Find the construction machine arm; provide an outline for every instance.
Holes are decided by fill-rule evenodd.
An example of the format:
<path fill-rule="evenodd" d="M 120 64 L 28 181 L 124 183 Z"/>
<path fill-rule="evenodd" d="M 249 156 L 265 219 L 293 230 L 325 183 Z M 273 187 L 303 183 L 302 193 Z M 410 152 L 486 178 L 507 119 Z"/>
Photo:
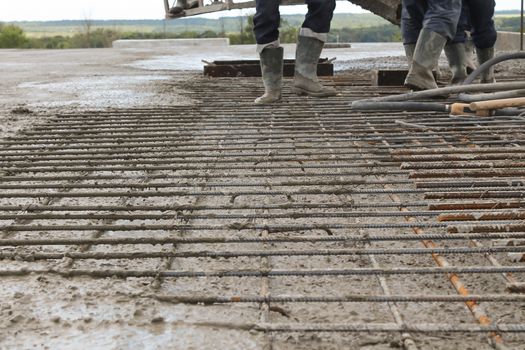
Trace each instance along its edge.
<path fill-rule="evenodd" d="M 201 0 L 199 0 L 199 7 L 191 9 L 188 9 L 179 14 L 174 15 L 169 12 L 170 6 L 170 0 L 164 0 L 165 10 L 166 14 L 166 18 L 175 18 L 186 17 L 208 13 L 223 11 L 228 10 L 250 8 L 255 8 L 255 1 L 253 0 L 248 1 L 226 0 L 220 0 L 210 1 L 209 3 L 205 3 Z M 283 0 L 280 5 L 297 5 L 304 4 L 304 0 Z"/>
<path fill-rule="evenodd" d="M 396 25 L 400 25 L 401 11 L 401 0 L 351 0 L 351 2 L 379 16 L 384 18 L 390 22 Z"/>
<path fill-rule="evenodd" d="M 235 9 L 254 8 L 255 6 L 255 0 L 246 1 L 232 0 L 212 0 L 205 2 L 203 0 L 199 0 L 199 6 L 195 8 L 185 10 L 175 15 L 170 12 L 170 0 L 164 0 L 166 18 L 176 18 L 193 16 L 208 13 Z M 351 0 L 351 2 L 373 13 L 386 19 L 394 24 L 399 25 L 400 21 L 401 5 L 401 0 Z M 304 4 L 304 0 L 282 0 L 280 5 L 299 5 Z"/>

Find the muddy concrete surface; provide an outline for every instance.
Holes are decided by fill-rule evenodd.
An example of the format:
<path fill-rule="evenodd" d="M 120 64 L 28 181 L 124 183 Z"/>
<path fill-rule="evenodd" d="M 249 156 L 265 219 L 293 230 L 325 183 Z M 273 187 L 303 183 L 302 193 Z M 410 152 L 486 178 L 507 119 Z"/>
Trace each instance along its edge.
<path fill-rule="evenodd" d="M 356 128 L 373 127 L 375 115 L 368 121 L 346 111 L 348 100 L 377 90 L 352 86 L 351 74 L 357 75 L 355 84 L 364 84 L 371 69 L 405 67 L 402 44 L 354 44 L 351 49 L 326 49 L 322 57 L 335 57 L 336 78 L 351 79 L 329 113 L 330 104 L 318 106 L 316 100 L 292 98 L 287 78 L 283 105 L 254 110 L 250 101 L 263 91 L 258 79 L 211 79 L 202 77 L 202 60 L 255 59 L 254 46 L 198 47 L 172 49 L 12 50 L 0 50 L 0 115 L 0 151 L 9 152 L 17 140 L 16 160 L 2 159 L 1 177 L 25 176 L 26 196 L 16 196 L 21 189 L 1 189 L 0 206 L 17 206 L 6 213 L 35 213 L 29 206 L 96 207 L 67 213 L 87 215 L 83 218 L 0 219 L 1 227 L 28 225 L 38 228 L 32 231 L 4 229 L 2 239 L 80 239 L 147 237 L 211 238 L 216 236 L 245 238 L 302 236 L 377 235 L 405 234 L 412 231 L 394 226 L 407 221 L 401 216 L 378 215 L 388 209 L 366 205 L 393 202 L 380 180 L 390 180 L 390 190 L 415 188 L 395 162 L 377 160 L 385 154 L 373 149 L 374 142 L 315 138 L 344 132 L 336 126 L 346 116 L 358 120 Z M 204 271 L 250 270 L 300 270 L 366 268 L 374 265 L 369 255 L 329 256 L 214 257 L 122 259 L 71 259 L 67 253 L 128 253 L 227 250 L 214 244 L 71 245 L 0 247 L 0 252 L 21 254 L 57 253 L 66 255 L 60 259 L 4 259 L 0 270 L 21 270 L 21 276 L 0 276 L 0 348 L 39 349 L 91 348 L 96 349 L 391 349 L 404 347 L 399 332 L 331 332 L 267 333 L 245 325 L 260 323 L 311 323 L 315 324 L 396 323 L 391 305 L 384 303 L 240 303 L 181 303 L 174 296 L 259 296 L 384 294 L 384 282 L 393 294 L 417 295 L 457 294 L 445 275 L 370 276 L 187 277 L 160 277 L 100 278 L 88 275 L 65 277 L 43 270 Z M 399 316 L 409 324 L 477 324 L 464 303 L 418 302 L 397 304 Z M 419 241 L 373 242 L 345 242 L 259 243 L 228 244 L 228 251 L 288 249 L 292 250 L 422 248 Z M 491 349 L 489 333 L 435 333 L 410 335 L 419 349 Z M 152 213 L 167 215 L 157 219 L 96 219 L 88 215 L 113 213 L 108 207 L 202 206 L 194 211 L 159 209 Z M 485 311 L 496 323 L 525 324 L 525 303 L 485 303 Z M 498 274 L 463 275 L 465 286 L 475 294 L 504 294 L 506 280 Z M 374 262 L 384 268 L 437 266 L 430 255 L 377 255 Z M 309 217 L 307 205 L 316 203 L 322 215 L 333 212 L 320 204 L 340 206 L 342 212 L 350 204 L 363 205 L 361 217 Z M 446 257 L 453 266 L 487 266 L 484 255 L 450 255 Z M 192 190 L 170 196 L 120 196 L 117 191 L 142 192 L 141 184 L 148 190 L 157 191 L 164 185 L 172 191 Z M 524 333 L 505 334 L 504 341 L 510 349 L 525 349 Z M 132 136 L 142 125 L 132 116 L 150 114 L 144 141 Z M 40 189 L 41 180 L 31 178 L 45 174 L 60 177 L 55 188 Z M 507 62 L 496 71 L 514 76 L 523 73 L 522 65 Z M 141 143 L 167 136 L 174 137 L 140 155 Z M 345 173 L 378 167 L 391 172 L 384 176 Z M 524 266 L 502 252 L 493 255 L 504 266 Z M 424 199 L 421 193 L 403 193 L 402 201 L 419 204 Z M 91 196 L 102 182 L 116 195 L 104 197 Z M 302 131 L 300 122 L 292 132 L 286 122 L 295 118 L 315 128 Z M 354 154 L 356 165 L 369 158 L 373 164 L 352 168 L 344 157 Z M 101 149 L 96 162 L 82 160 L 93 149 Z M 317 186 L 286 184 L 290 180 L 313 180 Z M 443 242 L 444 247 L 465 247 L 465 241 Z M 333 187 L 333 181 L 356 182 L 350 187 Z M 433 216 L 418 218 L 420 225 L 437 222 Z M 285 45 L 285 58 L 293 58 L 294 45 Z M 59 230 L 48 229 L 45 225 L 88 228 Z M 96 141 L 97 130 L 109 129 L 105 137 Z M 168 129 L 170 115 L 181 129 Z M 429 227 L 424 233 L 442 233 L 442 229 Z M 134 161 L 139 163 L 127 169 L 114 169 Z M 165 225 L 169 228 L 142 229 L 149 225 Z M 358 184 L 362 181 L 377 181 L 373 187 Z M 117 226 L 137 224 L 135 228 L 122 230 Z M 299 205 L 290 217 L 287 206 Z M 325 229 L 337 224 L 355 227 Z M 89 228 L 101 224 L 111 225 L 106 229 Z M 181 148 L 171 147 L 172 143 L 185 142 Z M 517 273 L 514 277 L 523 282 L 524 275 Z M 399 135 L 413 135 L 409 128 Z M 235 208 L 218 211 L 208 207 Z M 152 214 L 146 209 L 132 213 Z M 185 229 L 174 229 L 179 225 L 190 225 Z M 295 225 L 306 229 L 285 229 Z M 240 164 L 239 157 L 250 160 Z M 57 214 L 46 210 L 36 213 Z"/>

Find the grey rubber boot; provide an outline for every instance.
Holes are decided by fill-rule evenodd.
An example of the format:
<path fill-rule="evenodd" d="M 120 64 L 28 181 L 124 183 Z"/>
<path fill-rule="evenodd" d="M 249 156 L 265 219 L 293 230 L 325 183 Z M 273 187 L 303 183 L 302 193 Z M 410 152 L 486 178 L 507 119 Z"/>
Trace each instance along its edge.
<path fill-rule="evenodd" d="M 466 63 L 466 49 L 464 43 L 455 43 L 446 45 L 444 50 L 449 64 L 450 69 L 452 73 L 451 85 L 458 85 L 462 83 L 467 77 Z"/>
<path fill-rule="evenodd" d="M 414 44 L 404 44 L 404 47 L 408 65 L 408 70 L 410 70 L 412 63 L 414 53 L 416 45 Z"/>
<path fill-rule="evenodd" d="M 408 70 L 410 70 L 412 63 L 414 53 L 416 45 L 417 44 L 404 44 L 405 53 L 407 60 L 408 66 Z M 439 68 L 439 66 L 436 62 L 436 66 L 433 68 L 436 72 L 436 75 L 439 77 L 441 74 L 441 72 Z"/>
<path fill-rule="evenodd" d="M 466 54 L 466 66 L 467 74 L 471 73 L 478 67 L 475 61 L 474 57 L 474 53 L 475 49 L 472 39 L 469 38 L 466 42 L 465 44 Z"/>
<path fill-rule="evenodd" d="M 317 97 L 324 97 L 335 96 L 338 92 L 333 88 L 324 86 L 318 81 L 317 72 L 317 66 L 324 44 L 325 43 L 315 38 L 300 36 L 299 35 L 297 44 L 296 55 L 293 89 L 296 94 Z"/>
<path fill-rule="evenodd" d="M 478 60 L 479 65 L 480 65 L 493 58 L 494 56 L 494 47 L 490 47 L 492 48 L 480 49 L 476 48 L 476 53 Z M 483 83 L 493 83 L 495 82 L 494 73 L 494 69 L 495 68 L 491 67 L 480 75 L 480 82 Z"/>
<path fill-rule="evenodd" d="M 273 47 L 266 47 L 260 54 L 260 62 L 263 82 L 265 89 L 264 95 L 254 100 L 255 104 L 268 104 L 276 102 L 281 99 L 282 87 L 283 65 L 283 53 L 284 51 L 282 47 L 275 48 Z"/>
<path fill-rule="evenodd" d="M 405 86 L 406 86 L 414 90 L 424 90 L 437 88 L 437 85 L 433 75 L 432 70 L 437 64 L 441 53 L 446 43 L 447 39 L 439 34 L 434 32 L 423 29 L 420 33 L 415 49 L 411 67 L 405 81 Z"/>

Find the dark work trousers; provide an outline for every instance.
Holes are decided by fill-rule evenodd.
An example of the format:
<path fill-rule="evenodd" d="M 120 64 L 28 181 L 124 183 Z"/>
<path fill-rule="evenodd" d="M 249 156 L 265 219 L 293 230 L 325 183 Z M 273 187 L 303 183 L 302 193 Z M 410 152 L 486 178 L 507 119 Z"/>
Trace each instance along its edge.
<path fill-rule="evenodd" d="M 465 31 L 470 31 L 475 46 L 479 49 L 483 49 L 490 48 L 494 46 L 497 38 L 497 34 L 493 20 L 495 4 L 495 0 L 463 0 L 463 6 L 461 15 L 458 26 L 457 32 L 453 42 L 465 42 L 466 38 L 466 34 Z"/>
<path fill-rule="evenodd" d="M 461 0 L 402 0 L 402 7 L 401 26 L 404 44 L 415 44 L 419 36 L 419 32 L 423 29 L 437 33 L 451 41 L 455 36 L 458 23 L 460 17 L 462 4 Z"/>
<path fill-rule="evenodd" d="M 279 37 L 280 14 L 279 9 L 280 0 L 256 0 L 256 13 L 254 16 L 254 32 L 257 44 L 265 44 L 277 41 Z M 301 28 L 306 28 L 315 33 L 326 34 L 330 31 L 330 25 L 335 7 L 335 0 L 305 0 L 308 10 Z"/>

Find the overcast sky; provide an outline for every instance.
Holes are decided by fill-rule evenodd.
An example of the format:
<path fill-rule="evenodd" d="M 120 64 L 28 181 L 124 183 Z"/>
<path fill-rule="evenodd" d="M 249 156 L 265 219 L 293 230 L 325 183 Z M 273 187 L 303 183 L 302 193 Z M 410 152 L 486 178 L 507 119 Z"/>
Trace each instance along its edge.
<path fill-rule="evenodd" d="M 71 19 L 160 19 L 164 17 L 164 11 L 163 0 L 0 0 L 0 21 L 52 20 Z M 521 0 L 496 0 L 498 10 L 516 9 L 520 9 L 521 5 Z M 338 1 L 336 12 L 363 12 L 360 8 L 344 1 Z M 284 7 L 281 13 L 299 13 L 304 12 L 303 6 Z M 221 14 L 232 15 L 236 15 L 239 13 L 233 11 L 221 12 Z M 252 13 L 254 10 L 244 10 L 244 13 Z"/>

